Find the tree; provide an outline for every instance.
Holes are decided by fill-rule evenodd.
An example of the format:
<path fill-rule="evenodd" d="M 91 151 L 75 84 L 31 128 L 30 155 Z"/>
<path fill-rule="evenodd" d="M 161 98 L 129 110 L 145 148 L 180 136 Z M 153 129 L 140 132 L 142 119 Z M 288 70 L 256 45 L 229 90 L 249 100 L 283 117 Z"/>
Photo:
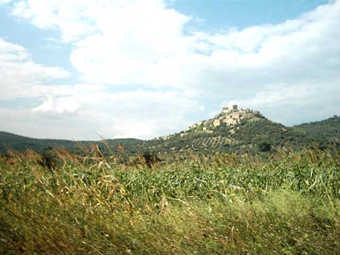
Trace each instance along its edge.
<path fill-rule="evenodd" d="M 271 151 L 271 144 L 267 142 L 261 142 L 258 146 L 260 151 L 263 152 L 267 152 Z"/>

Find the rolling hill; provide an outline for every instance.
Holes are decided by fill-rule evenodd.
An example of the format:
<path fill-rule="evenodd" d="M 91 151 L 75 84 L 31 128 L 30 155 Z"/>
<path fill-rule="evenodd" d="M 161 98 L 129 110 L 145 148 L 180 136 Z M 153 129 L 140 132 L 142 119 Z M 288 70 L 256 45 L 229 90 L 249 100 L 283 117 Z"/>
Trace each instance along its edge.
<path fill-rule="evenodd" d="M 340 117 L 336 116 L 323 121 L 302 124 L 292 127 L 287 127 L 279 123 L 276 123 L 266 118 L 258 111 L 254 111 L 250 109 L 239 109 L 236 105 L 231 108 L 224 107 L 221 112 L 211 119 L 202 121 L 195 124 L 183 131 L 167 136 L 160 137 L 145 141 L 137 139 L 112 139 L 101 141 L 80 141 L 41 139 L 36 139 L 17 135 L 6 132 L 0 132 L 0 151 L 4 151 L 10 149 L 21 151 L 28 149 L 32 149 L 37 151 L 41 151 L 49 147 L 62 147 L 73 152 L 81 152 L 84 147 L 88 147 L 92 144 L 98 145 L 103 152 L 119 152 L 118 144 L 129 155 L 134 155 L 138 153 L 150 152 L 161 154 L 173 154 L 188 155 L 192 153 L 200 153 L 207 154 L 218 151 L 232 153 L 252 153 L 276 151 L 279 149 L 291 149 L 295 150 L 304 147 L 313 147 L 326 148 L 332 145 L 340 146 Z"/>
<path fill-rule="evenodd" d="M 323 146 L 327 146 L 329 143 L 338 145 L 339 147 L 340 141 L 340 116 L 336 115 L 332 117 L 325 120 L 320 121 L 316 122 L 306 123 L 299 125 L 295 126 L 295 129 L 308 135 L 311 136 L 319 141 Z"/>
<path fill-rule="evenodd" d="M 124 147 L 127 152 L 132 153 L 137 153 L 139 148 L 143 145 L 143 141 L 138 139 L 110 139 L 103 141 L 73 141 L 69 140 L 47 139 L 41 139 L 31 138 L 10 133 L 6 132 L 0 132 L 0 151 L 4 152 L 8 149 L 19 151 L 23 151 L 27 149 L 31 149 L 40 152 L 45 149 L 50 147 L 55 148 L 63 148 L 68 150 L 72 152 L 81 153 L 84 149 L 84 147 L 88 147 L 92 144 L 98 145 L 102 151 L 113 150 L 118 150 L 118 144 L 120 144 Z"/>

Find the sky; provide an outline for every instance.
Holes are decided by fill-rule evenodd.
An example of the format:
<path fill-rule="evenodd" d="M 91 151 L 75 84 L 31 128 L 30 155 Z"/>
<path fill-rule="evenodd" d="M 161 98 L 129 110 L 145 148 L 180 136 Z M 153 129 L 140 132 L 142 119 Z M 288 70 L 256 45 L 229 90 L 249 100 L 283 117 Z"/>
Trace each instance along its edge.
<path fill-rule="evenodd" d="M 289 126 L 305 122 L 316 121 L 340 114 L 340 0 L 140 0 L 0 0 L 0 130 L 32 137 L 83 140 L 132 137 L 146 139 L 170 134 L 184 129 L 198 121 L 211 118 L 221 111 L 222 107 L 236 104 L 243 108 L 259 110 L 269 119 Z"/>

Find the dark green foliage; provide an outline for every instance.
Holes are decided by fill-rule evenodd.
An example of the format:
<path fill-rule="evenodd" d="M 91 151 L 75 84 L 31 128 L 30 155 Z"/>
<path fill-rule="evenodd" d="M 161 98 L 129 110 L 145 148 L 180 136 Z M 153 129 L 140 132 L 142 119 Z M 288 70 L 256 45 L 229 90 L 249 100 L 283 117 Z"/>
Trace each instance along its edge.
<path fill-rule="evenodd" d="M 58 167 L 60 167 L 62 162 L 58 157 L 56 153 L 53 149 L 54 148 L 50 147 L 45 149 L 41 152 L 41 159 L 40 164 L 44 167 L 50 170 L 52 170 Z"/>
<path fill-rule="evenodd" d="M 125 149 L 127 154 L 131 153 L 132 154 L 142 151 L 142 147 L 143 141 L 138 139 L 112 139 L 100 141 L 76 141 L 64 140 L 42 139 L 38 139 L 30 138 L 9 133 L 5 132 L 0 132 L 0 152 L 5 152 L 7 149 L 19 151 L 24 151 L 28 149 L 31 149 L 35 151 L 40 152 L 48 148 L 64 148 L 73 153 L 85 154 L 91 149 L 91 145 L 97 145 L 103 153 L 108 154 L 113 152 L 118 153 L 118 145 L 121 144 Z"/>
<path fill-rule="evenodd" d="M 271 149 L 271 144 L 267 142 L 263 142 L 258 145 L 259 146 L 259 150 L 262 152 L 269 152 Z"/>
<path fill-rule="evenodd" d="M 323 149 L 327 146 L 328 143 L 331 143 L 339 147 L 340 147 L 340 116 L 334 116 L 332 117 L 322 121 L 307 123 L 295 126 L 293 127 L 295 128 L 301 132 L 302 132 L 311 136 L 319 141 Z"/>
<path fill-rule="evenodd" d="M 32 149 L 39 152 L 46 148 L 51 147 L 64 147 L 68 149 L 75 147 L 75 142 L 64 140 L 41 139 L 35 139 L 27 137 L 17 135 L 5 132 L 0 132 L 0 151 L 4 152 L 7 149 L 19 151 L 24 151 L 28 149 Z"/>
<path fill-rule="evenodd" d="M 231 126 L 224 124 L 212 128 L 209 133 L 203 130 L 203 126 L 199 126 L 191 130 L 182 132 L 172 135 L 167 139 L 153 139 L 146 141 L 135 139 L 112 139 L 100 141 L 82 141 L 76 142 L 64 140 L 35 139 L 19 136 L 4 132 L 0 132 L 0 151 L 5 151 L 7 148 L 16 150 L 23 151 L 29 148 L 40 152 L 47 147 L 51 147 L 55 148 L 62 147 L 74 153 L 85 155 L 87 151 L 91 151 L 91 145 L 96 145 L 104 155 L 114 154 L 119 155 L 127 161 L 128 157 L 134 155 L 141 155 L 145 152 L 150 151 L 154 151 L 161 154 L 172 155 L 177 154 L 185 157 L 193 153 L 211 154 L 217 151 L 240 154 L 245 153 L 255 154 L 259 152 L 274 152 L 281 149 L 288 149 L 299 150 L 305 147 L 325 150 L 331 147 L 336 146 L 340 147 L 340 117 L 335 116 L 324 121 L 305 124 L 293 127 L 286 127 L 280 123 L 275 123 L 262 117 L 254 121 L 244 120 L 236 126 Z M 124 148 L 124 154 L 120 148 Z"/>
<path fill-rule="evenodd" d="M 252 144 L 257 145 L 260 149 L 262 144 L 270 144 L 271 148 L 276 149 L 283 148 L 288 147 L 286 148 L 300 149 L 306 147 L 311 147 L 316 140 L 309 136 L 300 132 L 299 132 L 292 128 L 286 127 L 281 124 L 272 122 L 268 120 L 262 120 L 260 121 L 250 122 L 243 124 L 241 128 L 233 135 L 233 138 L 241 142 L 242 145 L 247 145 Z"/>
<path fill-rule="evenodd" d="M 148 152 L 148 151 L 143 153 L 143 158 L 148 168 L 152 168 L 155 164 L 161 162 L 161 159 L 154 153 Z"/>
<path fill-rule="evenodd" d="M 318 140 L 293 128 L 286 127 L 281 124 L 270 121 L 266 119 L 261 119 L 257 121 L 243 121 L 238 125 L 235 126 L 221 125 L 214 128 L 212 133 L 208 133 L 198 132 L 199 133 L 190 132 L 183 136 L 176 134 L 170 137 L 166 140 L 154 139 L 146 142 L 145 145 L 161 153 L 179 153 L 184 154 L 197 153 L 210 154 L 216 151 L 241 154 L 244 153 L 250 153 L 255 154 L 259 152 L 274 152 L 282 148 L 299 150 L 305 147 L 312 147 L 319 143 Z"/>

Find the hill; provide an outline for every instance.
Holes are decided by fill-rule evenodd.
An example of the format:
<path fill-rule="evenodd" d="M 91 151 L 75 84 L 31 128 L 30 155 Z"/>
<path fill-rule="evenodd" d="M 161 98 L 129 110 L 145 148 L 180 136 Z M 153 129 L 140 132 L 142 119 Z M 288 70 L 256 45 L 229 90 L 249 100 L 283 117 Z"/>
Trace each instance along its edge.
<path fill-rule="evenodd" d="M 132 138 L 120 139 L 112 139 L 100 141 L 73 141 L 69 140 L 47 139 L 37 139 L 13 134 L 6 132 L 0 132 L 0 151 L 4 152 L 8 149 L 23 151 L 27 149 L 31 149 L 40 152 L 50 147 L 55 148 L 63 148 L 68 150 L 72 152 L 81 153 L 85 148 L 89 148 L 91 144 L 97 145 L 103 151 L 112 150 L 117 151 L 119 144 L 123 146 L 128 153 L 136 153 L 138 149 L 142 146 L 143 142 L 142 140 Z"/>
<path fill-rule="evenodd" d="M 268 119 L 258 111 L 254 111 L 250 109 L 244 109 L 238 108 L 235 104 L 232 108 L 224 107 L 221 112 L 211 119 L 206 120 L 199 122 L 180 132 L 167 136 L 160 137 L 145 141 L 137 139 L 112 139 L 100 141 L 79 141 L 43 139 L 35 139 L 16 135 L 5 132 L 0 132 L 0 151 L 4 151 L 8 148 L 21 151 L 29 148 L 37 151 L 41 151 L 46 148 L 51 147 L 62 147 L 73 152 L 80 152 L 86 147 L 90 147 L 91 143 L 97 145 L 104 153 L 109 152 L 125 153 L 128 155 L 135 155 L 138 153 L 150 152 L 160 154 L 177 154 L 183 156 L 193 153 L 198 153 L 209 154 L 217 151 L 231 153 L 243 153 L 274 152 L 281 149 L 291 149 L 296 150 L 305 147 L 313 147 L 318 146 L 323 149 L 335 144 L 340 147 L 340 117 L 335 116 L 323 121 L 308 123 L 292 127 L 287 127 L 279 123 L 274 122 Z"/>
<path fill-rule="evenodd" d="M 318 141 L 308 134 L 297 129 L 285 126 L 279 123 L 272 122 L 263 116 L 259 111 L 255 111 L 248 109 L 240 109 L 236 106 L 230 109 L 225 106 L 220 113 L 211 119 L 199 122 L 191 126 L 186 130 L 169 136 L 154 139 L 148 142 L 150 149 L 163 152 L 179 152 L 183 153 L 188 152 L 195 152 L 208 153 L 215 151 L 241 153 L 248 152 L 252 153 L 274 151 L 279 149 L 290 148 L 296 149 L 310 146 Z"/>
<path fill-rule="evenodd" d="M 32 149 L 38 151 L 40 151 L 47 147 L 63 147 L 68 149 L 72 149 L 74 146 L 74 142 L 66 140 L 62 140 L 42 139 L 36 139 L 18 135 L 6 132 L 0 132 L 0 147 L 2 151 L 6 149 L 11 149 L 21 151 L 21 150 Z"/>
<path fill-rule="evenodd" d="M 340 145 L 340 116 L 334 116 L 325 120 L 315 122 L 307 123 L 295 126 L 295 129 L 314 138 L 318 140 L 321 144 L 326 145 L 330 143 L 335 144 L 338 146 Z"/>

